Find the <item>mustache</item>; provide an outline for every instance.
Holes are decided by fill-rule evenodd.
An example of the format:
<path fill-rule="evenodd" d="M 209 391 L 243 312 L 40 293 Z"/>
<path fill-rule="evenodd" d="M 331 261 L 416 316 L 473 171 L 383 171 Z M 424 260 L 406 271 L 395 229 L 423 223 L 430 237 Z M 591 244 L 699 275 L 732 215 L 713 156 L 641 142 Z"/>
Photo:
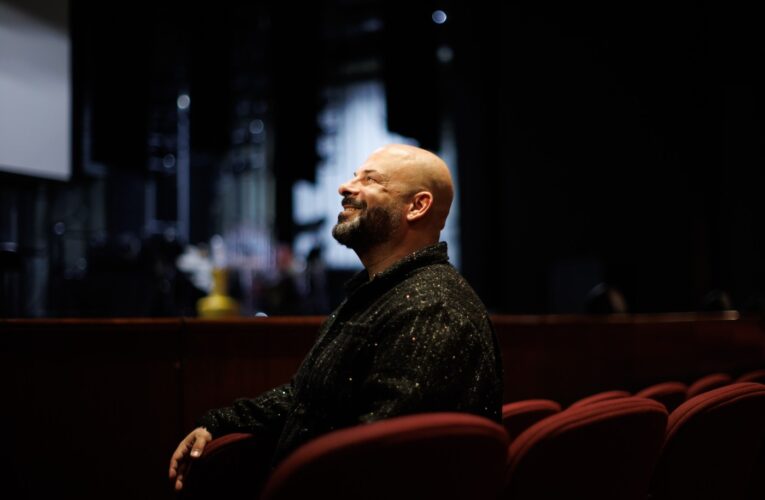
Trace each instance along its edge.
<path fill-rule="evenodd" d="M 361 209 L 366 208 L 366 203 L 361 201 L 355 200 L 349 197 L 344 197 L 341 203 L 343 207 L 350 207 L 358 209 Z"/>

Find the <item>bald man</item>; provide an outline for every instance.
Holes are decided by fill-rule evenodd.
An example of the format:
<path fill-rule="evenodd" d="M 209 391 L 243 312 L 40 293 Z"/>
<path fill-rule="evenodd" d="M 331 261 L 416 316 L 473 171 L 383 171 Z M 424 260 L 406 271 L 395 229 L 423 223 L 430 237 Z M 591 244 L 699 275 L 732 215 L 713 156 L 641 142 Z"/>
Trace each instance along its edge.
<path fill-rule="evenodd" d="M 274 464 L 305 442 L 333 430 L 407 414 L 444 411 L 468 412 L 501 421 L 502 367 L 498 346 L 486 309 L 476 294 L 448 261 L 446 243 L 438 242 L 453 199 L 452 179 L 446 165 L 436 154 L 408 145 L 390 145 L 373 152 L 348 181 L 339 186 L 343 209 L 332 232 L 336 240 L 354 250 L 366 268 L 347 283 L 347 298 L 323 323 L 318 339 L 290 383 L 278 387 L 255 398 L 236 401 L 233 406 L 209 411 L 200 420 L 200 426 L 187 436 L 171 458 L 170 477 L 180 491 L 189 460 L 200 456 L 207 442 L 226 433 L 247 432 L 275 442 Z"/>

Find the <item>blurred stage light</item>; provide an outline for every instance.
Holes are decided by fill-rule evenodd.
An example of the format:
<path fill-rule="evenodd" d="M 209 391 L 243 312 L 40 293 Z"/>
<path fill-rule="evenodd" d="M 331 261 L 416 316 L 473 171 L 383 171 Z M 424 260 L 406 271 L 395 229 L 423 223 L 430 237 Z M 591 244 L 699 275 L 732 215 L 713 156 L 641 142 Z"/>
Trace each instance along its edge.
<path fill-rule="evenodd" d="M 442 10 L 437 10 L 432 13 L 432 19 L 434 23 L 439 24 L 443 24 L 447 21 L 447 17 L 446 13 Z"/>
<path fill-rule="evenodd" d="M 255 135 L 258 134 L 262 133 L 264 129 L 264 124 L 263 120 L 259 119 L 255 119 L 251 121 L 249 125 L 249 129 L 250 133 Z"/>
<path fill-rule="evenodd" d="M 439 62 L 444 63 L 448 63 L 452 61 L 453 57 L 453 51 L 451 47 L 447 45 L 441 45 L 436 52 L 436 56 Z"/>
<path fill-rule="evenodd" d="M 187 110 L 190 105 L 190 96 L 187 94 L 182 94 L 178 96 L 177 101 L 177 105 L 178 109 L 185 110 L 186 108 Z"/>

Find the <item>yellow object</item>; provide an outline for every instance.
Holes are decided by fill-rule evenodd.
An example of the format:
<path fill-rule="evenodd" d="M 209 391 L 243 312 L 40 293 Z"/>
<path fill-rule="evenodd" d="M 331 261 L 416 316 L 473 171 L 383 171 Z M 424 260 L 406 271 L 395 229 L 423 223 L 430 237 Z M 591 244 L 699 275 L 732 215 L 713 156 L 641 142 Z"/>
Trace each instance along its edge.
<path fill-rule="evenodd" d="M 226 295 L 227 289 L 227 270 L 224 268 L 214 268 L 212 272 L 213 274 L 213 285 L 212 290 L 208 296 L 202 298 L 197 301 L 197 312 L 199 317 L 206 318 L 217 318 L 239 316 L 239 304 L 232 298 Z"/>

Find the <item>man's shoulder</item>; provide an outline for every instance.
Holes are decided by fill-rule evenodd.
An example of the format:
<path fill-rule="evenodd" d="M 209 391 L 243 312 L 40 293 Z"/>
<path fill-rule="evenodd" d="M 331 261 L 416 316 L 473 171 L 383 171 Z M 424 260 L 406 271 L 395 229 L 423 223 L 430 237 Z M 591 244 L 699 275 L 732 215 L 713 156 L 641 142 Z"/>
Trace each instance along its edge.
<path fill-rule="evenodd" d="M 416 307 L 444 307 L 451 310 L 462 309 L 469 309 L 475 314 L 487 314 L 484 305 L 471 286 L 451 264 L 445 263 L 424 267 L 416 270 L 399 283 L 391 292 L 407 297 L 410 303 Z"/>
<path fill-rule="evenodd" d="M 460 273 L 450 263 L 439 263 L 418 269 L 413 272 L 403 280 L 400 285 L 406 287 L 417 288 L 420 290 L 441 295 L 456 292 L 462 293 L 468 290 L 472 296 L 476 293 Z"/>

